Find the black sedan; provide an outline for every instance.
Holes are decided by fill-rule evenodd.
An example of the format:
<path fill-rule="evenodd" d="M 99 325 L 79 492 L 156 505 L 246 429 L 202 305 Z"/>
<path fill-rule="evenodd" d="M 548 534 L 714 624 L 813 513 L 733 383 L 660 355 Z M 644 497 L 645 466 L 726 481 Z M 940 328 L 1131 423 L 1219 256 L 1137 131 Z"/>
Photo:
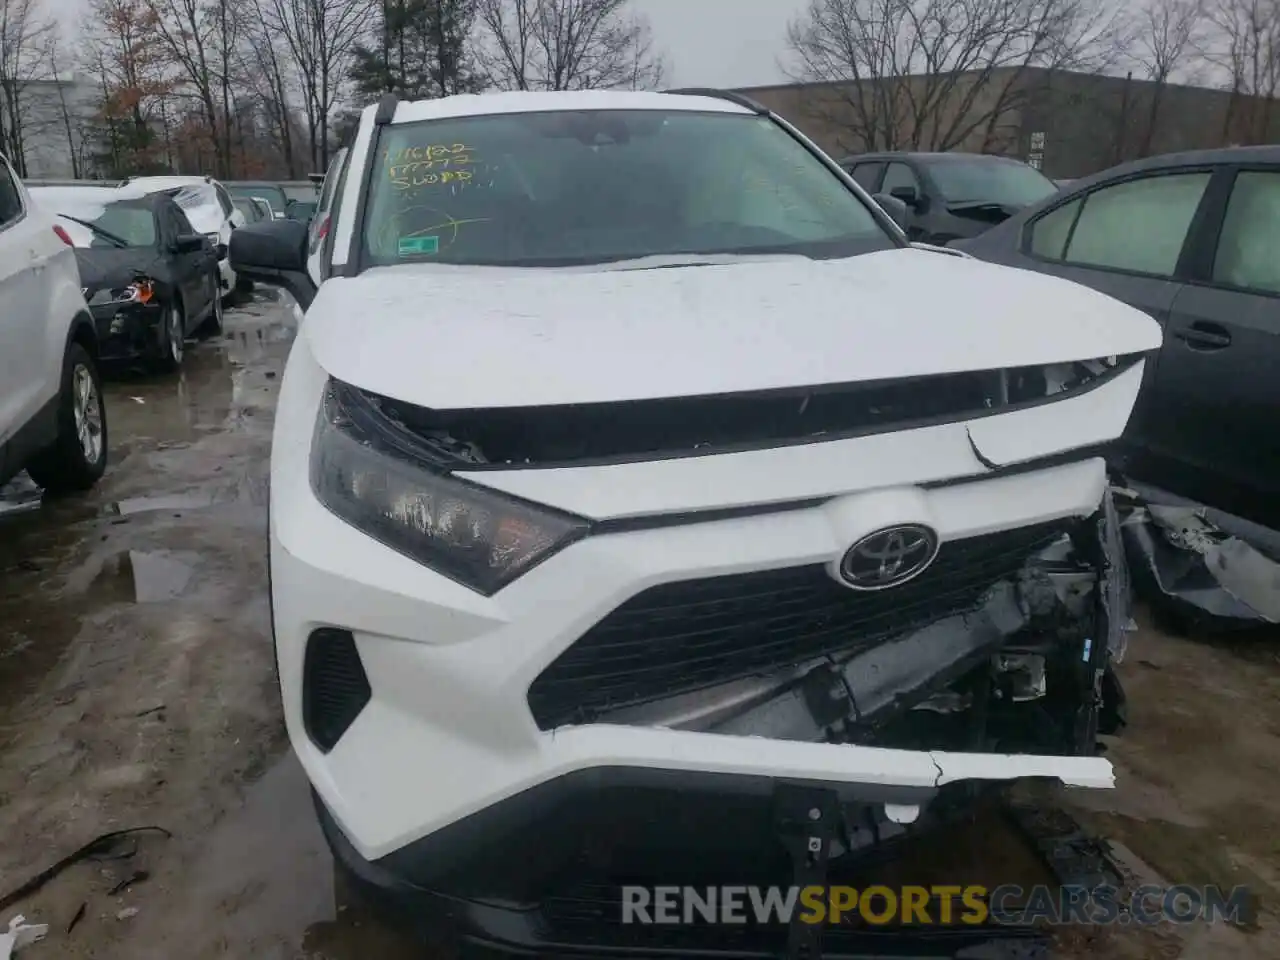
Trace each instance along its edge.
<path fill-rule="evenodd" d="M 1147 363 L 1143 389 L 1124 438 L 1121 463 L 1134 477 L 1273 527 L 1280 524 L 1280 315 L 1280 146 L 1220 149 L 1146 158 L 1071 183 L 1067 188 L 976 238 L 955 245 L 978 258 L 1063 277 L 1123 300 L 1153 316 L 1164 328 L 1164 347 Z"/>
<path fill-rule="evenodd" d="M 166 194 L 146 195 L 124 187 L 33 188 L 30 195 L 39 206 L 57 215 L 55 231 L 75 249 L 84 295 L 97 326 L 103 361 L 140 361 L 163 371 L 177 371 L 184 358 L 186 337 L 205 324 L 215 331 L 221 330 L 222 318 L 217 254 L 210 242 L 193 228 L 180 207 Z"/>
<path fill-rule="evenodd" d="M 863 154 L 840 161 L 842 166 L 870 193 L 892 198 L 890 202 L 881 201 L 913 241 L 944 245 L 954 240 L 976 236 L 1028 206 L 1057 193 L 1058 187 L 1038 170 L 1018 160 L 999 156 L 961 153 L 902 153 Z"/>

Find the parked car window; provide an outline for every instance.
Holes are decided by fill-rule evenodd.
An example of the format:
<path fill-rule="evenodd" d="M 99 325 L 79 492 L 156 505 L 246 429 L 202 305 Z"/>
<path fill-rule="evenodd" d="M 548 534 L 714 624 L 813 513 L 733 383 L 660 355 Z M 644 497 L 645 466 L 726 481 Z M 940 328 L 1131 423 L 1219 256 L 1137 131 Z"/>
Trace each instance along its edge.
<path fill-rule="evenodd" d="M 162 232 L 166 241 L 171 243 L 184 233 L 177 218 L 178 208 L 170 202 L 164 202 L 159 209 L 160 220 Z"/>
<path fill-rule="evenodd" d="M 169 208 L 173 216 L 177 232 L 179 236 L 198 233 L 187 217 L 184 211 L 175 203 Z"/>
<path fill-rule="evenodd" d="M 8 166 L 4 161 L 0 159 L 0 227 L 5 226 L 19 219 L 22 213 L 22 201 L 16 183 Z"/>
<path fill-rule="evenodd" d="M 606 110 L 499 114 L 391 125 L 383 136 L 382 160 L 370 186 L 364 240 L 366 255 L 379 264 L 426 258 L 439 262 L 529 266 L 600 262 L 676 254 L 782 252 L 819 257 L 846 256 L 897 246 L 871 210 L 830 169 L 779 126 L 765 119 L 729 113 Z"/>
<path fill-rule="evenodd" d="M 61 224 L 77 248 L 107 249 L 125 247 L 148 248 L 157 246 L 157 226 L 151 200 L 147 199 L 105 200 L 96 196 L 97 190 L 94 195 L 78 198 L 70 194 L 44 205 L 65 219 Z"/>
<path fill-rule="evenodd" d="M 235 208 L 230 196 L 225 189 L 220 185 L 215 185 L 215 192 L 224 214 L 231 215 Z"/>
<path fill-rule="evenodd" d="M 1041 217 L 1030 226 L 1030 252 L 1035 255 L 1047 259 L 1059 261 L 1063 258 L 1067 241 L 1084 199 L 1077 199 L 1055 209 Z"/>
<path fill-rule="evenodd" d="M 1147 177 L 1099 189 L 1084 197 L 1084 207 L 1071 235 L 1064 259 L 1069 263 L 1109 268 L 1166 277 L 1173 275 L 1191 223 L 1211 176 L 1208 171 Z"/>
<path fill-rule="evenodd" d="M 259 211 L 252 199 L 244 197 L 237 197 L 233 202 L 235 207 L 243 214 L 247 223 L 251 223 L 258 222 L 261 218 Z"/>
<path fill-rule="evenodd" d="M 912 169 L 903 163 L 890 163 L 887 168 L 881 189 L 882 193 L 890 194 L 894 189 L 907 187 L 915 189 L 919 194 L 920 190 L 919 181 Z"/>
<path fill-rule="evenodd" d="M 944 200 L 950 204 L 979 201 L 1020 207 L 1029 206 L 1057 193 L 1058 189 L 1053 182 L 1033 167 L 1017 161 L 990 157 L 979 157 L 963 159 L 949 157 L 929 164 L 929 172 Z"/>
<path fill-rule="evenodd" d="M 1280 293 L 1280 173 L 1256 172 L 1241 172 L 1237 177 L 1229 200 L 1216 254 L 1213 273 L 1214 281 L 1235 287 Z"/>
<path fill-rule="evenodd" d="M 258 183 L 233 183 L 226 186 L 227 192 L 233 197 L 257 197 L 266 200 L 274 212 L 281 212 L 285 210 L 287 203 L 287 198 L 283 189 L 274 185 Z"/>
<path fill-rule="evenodd" d="M 885 168 L 885 164 L 881 162 L 871 162 L 856 164 L 851 171 L 851 175 L 857 183 L 869 192 L 875 192 L 881 174 Z"/>

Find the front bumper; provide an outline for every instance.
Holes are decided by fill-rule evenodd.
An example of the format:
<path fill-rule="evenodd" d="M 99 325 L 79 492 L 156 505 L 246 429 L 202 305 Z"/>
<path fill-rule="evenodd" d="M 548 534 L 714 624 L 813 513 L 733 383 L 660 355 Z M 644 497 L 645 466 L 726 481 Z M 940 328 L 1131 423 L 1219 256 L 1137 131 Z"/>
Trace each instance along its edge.
<path fill-rule="evenodd" d="M 271 563 L 279 666 L 287 722 L 293 743 L 314 786 L 363 855 L 375 860 L 509 796 L 577 770 L 615 766 L 697 771 L 740 776 L 788 777 L 842 784 L 930 788 L 942 781 L 1054 777 L 1072 786 L 1111 787 L 1111 764 L 1091 756 L 1007 756 L 796 742 L 598 722 L 543 731 L 536 724 L 527 699 L 531 685 L 567 647 L 630 597 L 651 584 L 829 560 L 854 538 L 833 530 L 832 507 L 588 538 L 541 564 L 493 598 L 481 597 L 387 549 L 338 519 L 315 500 L 305 483 L 282 486 L 277 468 L 272 485 Z M 923 491 L 903 499 L 894 513 L 880 491 L 850 498 L 868 507 L 867 529 L 923 515 L 950 537 L 1000 524 L 1012 528 L 1060 517 L 1089 517 L 1103 497 L 1106 481 L 1103 462 L 1091 460 L 1031 474 Z M 327 626 L 350 631 L 372 695 L 329 753 L 316 746 L 304 723 L 304 660 L 312 632 Z"/>
<path fill-rule="evenodd" d="M 317 797 L 316 811 L 327 842 L 346 877 L 403 924 L 436 943 L 444 936 L 465 947 L 465 956 L 636 957 L 778 958 L 788 947 L 789 927 L 776 919 L 738 925 L 676 924 L 645 926 L 624 921 L 622 886 L 659 878 L 660 885 L 698 888 L 728 885 L 788 888 L 794 872 L 777 840 L 778 784 L 768 778 L 731 778 L 648 769 L 605 768 L 571 774 L 507 800 L 374 863 L 361 856 Z M 836 925 L 824 931 L 823 958 L 1035 958 L 1043 937 L 1026 927 L 941 923 L 937 912 L 929 927 Z M 860 788 L 843 809 L 847 824 L 876 840 L 875 855 L 830 860 L 826 883 L 862 889 L 885 882 L 884 864 L 896 855 L 911 860 L 914 839 L 875 814 L 887 797 L 919 802 L 924 794 L 914 790 Z M 972 800 L 956 784 L 935 793 L 933 832 L 948 829 L 952 815 L 973 809 Z M 941 862 L 936 877 L 912 876 L 913 884 L 951 884 L 957 877 Z M 994 887 L 1007 877 L 972 879 Z M 804 791 L 804 785 L 785 784 L 783 790 Z M 917 838 L 937 841 L 931 832 Z"/>
<path fill-rule="evenodd" d="M 147 304 L 126 303 L 90 307 L 98 336 L 101 360 L 109 362 L 155 357 L 160 351 L 160 331 L 164 313 L 163 308 L 158 301 Z"/>

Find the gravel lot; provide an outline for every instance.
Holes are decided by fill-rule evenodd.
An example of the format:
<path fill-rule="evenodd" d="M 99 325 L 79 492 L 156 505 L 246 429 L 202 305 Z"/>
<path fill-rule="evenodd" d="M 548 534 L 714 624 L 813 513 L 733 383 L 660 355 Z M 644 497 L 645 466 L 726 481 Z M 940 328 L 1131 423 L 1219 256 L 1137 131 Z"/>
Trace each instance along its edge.
<path fill-rule="evenodd" d="M 0 895 L 107 830 L 159 825 L 172 835 L 140 835 L 132 858 L 79 863 L 9 911 L 52 926 L 48 938 L 19 956 L 203 960 L 216 957 L 396 960 L 425 954 L 336 894 L 332 869 L 313 817 L 304 778 L 289 753 L 274 691 L 265 574 L 266 478 L 274 397 L 294 326 L 292 309 L 264 294 L 228 315 L 225 336 L 193 347 L 180 377 L 114 379 L 108 389 L 112 465 L 96 492 L 0 524 Z M 1276 640 L 1222 646 L 1169 637 L 1145 625 L 1132 641 L 1122 672 L 1130 697 L 1130 729 L 1109 747 L 1121 781 L 1114 794 L 1066 798 L 1089 828 L 1129 850 L 1136 872 L 1185 883 L 1250 884 L 1262 909 L 1259 930 L 1224 926 L 1071 932 L 1062 938 L 1061 954 L 1131 957 L 1280 957 L 1272 913 L 1280 880 L 1280 670 Z M 999 820 L 979 818 L 946 842 L 953 880 L 1018 882 L 1040 870 L 1029 848 Z M 111 889 L 141 871 L 149 876 L 116 893 Z"/>

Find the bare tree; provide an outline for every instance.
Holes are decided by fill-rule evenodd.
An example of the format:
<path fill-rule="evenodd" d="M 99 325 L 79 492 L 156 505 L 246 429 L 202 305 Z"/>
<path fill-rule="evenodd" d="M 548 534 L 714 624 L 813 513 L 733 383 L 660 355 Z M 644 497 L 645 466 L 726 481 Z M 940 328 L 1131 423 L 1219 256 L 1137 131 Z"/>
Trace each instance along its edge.
<path fill-rule="evenodd" d="M 32 121 L 31 86 L 38 81 L 55 79 L 53 53 L 56 40 L 56 25 L 37 0 L 0 0 L 0 146 L 21 175 L 26 175 L 26 134 Z"/>
<path fill-rule="evenodd" d="M 99 80 L 103 91 L 99 106 L 100 119 L 111 128 L 112 165 L 136 170 L 153 166 L 157 161 L 154 150 L 154 118 L 175 86 L 167 56 L 153 41 L 160 17 L 145 0 L 93 0 L 89 7 L 93 28 L 86 32 L 83 60 Z"/>
<path fill-rule="evenodd" d="M 789 25 L 788 38 L 795 80 L 828 84 L 826 101 L 812 105 L 826 121 L 842 126 L 847 133 L 846 149 L 952 149 L 978 136 L 985 147 L 995 141 L 998 128 L 1025 97 L 1025 78 L 1033 67 L 1099 71 L 1113 62 L 1123 47 L 1123 18 L 1104 0 L 811 0 L 807 11 Z"/>
<path fill-rule="evenodd" d="M 1231 99 L 1224 121 L 1223 141 L 1241 140 L 1252 143 L 1267 142 L 1270 138 L 1277 96 L 1280 92 L 1280 0 L 1212 0 L 1207 10 L 1209 35 L 1203 46 L 1205 58 L 1227 76 Z"/>
<path fill-rule="evenodd" d="M 292 62 L 304 104 L 312 162 L 320 170 L 327 168 L 330 148 L 330 121 L 350 71 L 353 49 L 366 30 L 374 11 L 372 0 L 263 0 L 263 18 L 275 41 L 283 44 Z"/>
<path fill-rule="evenodd" d="M 1147 80 L 1151 82 L 1149 111 L 1140 146 L 1140 156 L 1150 155 L 1167 84 L 1198 54 L 1198 38 L 1204 11 L 1202 0 L 1149 0 L 1140 12 L 1134 38 L 1134 57 L 1144 68 Z"/>
<path fill-rule="evenodd" d="M 255 0 L 256 24 L 246 31 L 246 68 L 244 72 L 248 83 L 257 96 L 272 131 L 276 147 L 283 160 L 289 178 L 294 180 L 299 174 L 295 149 L 292 103 L 295 86 L 290 65 L 284 61 L 278 44 L 274 42 L 262 11 L 263 0 Z"/>
<path fill-rule="evenodd" d="M 607 88 L 646 88 L 660 85 L 665 70 L 662 58 L 654 52 L 648 21 L 630 12 L 628 0 L 479 0 L 479 21 L 478 56 L 493 85 L 505 89 L 532 90 L 561 90 Z"/>
<path fill-rule="evenodd" d="M 182 80 L 186 95 L 195 101 L 212 141 L 217 172 L 224 177 L 231 174 L 231 114 L 233 78 L 231 70 L 238 38 L 239 23 L 232 5 L 235 0 L 146 0 L 147 7 L 155 18 L 156 39 Z"/>

